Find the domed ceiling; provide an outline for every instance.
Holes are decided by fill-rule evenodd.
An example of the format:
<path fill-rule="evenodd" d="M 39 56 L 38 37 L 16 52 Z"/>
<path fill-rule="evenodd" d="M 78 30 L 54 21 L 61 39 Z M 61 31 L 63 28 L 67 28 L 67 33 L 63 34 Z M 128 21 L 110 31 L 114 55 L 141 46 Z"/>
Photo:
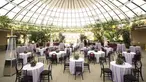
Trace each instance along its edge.
<path fill-rule="evenodd" d="M 34 25 L 47 26 L 52 24 L 61 27 L 82 27 L 86 25 L 93 24 L 96 22 L 103 22 L 111 20 L 116 20 L 129 19 L 132 17 L 138 16 L 142 14 L 146 14 L 146 1 L 142 0 L 1 0 L 0 5 L 0 15 L 6 15 L 10 18 L 16 21 L 30 24 Z"/>

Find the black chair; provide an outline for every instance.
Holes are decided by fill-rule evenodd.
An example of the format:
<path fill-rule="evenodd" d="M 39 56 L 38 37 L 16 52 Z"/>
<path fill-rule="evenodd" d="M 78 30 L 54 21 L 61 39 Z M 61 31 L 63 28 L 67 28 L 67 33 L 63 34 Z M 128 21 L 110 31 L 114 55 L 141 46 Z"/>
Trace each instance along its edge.
<path fill-rule="evenodd" d="M 64 67 L 63 74 L 67 68 L 68 70 L 69 68 L 69 61 L 68 63 L 66 58 L 68 57 L 64 56 Z"/>
<path fill-rule="evenodd" d="M 101 57 L 100 56 L 99 61 L 101 67 L 101 71 L 100 78 L 103 74 L 103 82 L 105 82 L 105 77 L 111 77 L 112 81 L 113 81 L 112 75 L 112 71 L 108 68 L 106 68 L 104 67 L 104 63 L 106 59 L 104 57 Z"/>
<path fill-rule="evenodd" d="M 136 52 L 136 53 L 132 59 L 132 64 L 134 65 L 136 61 L 141 61 L 141 53 L 137 51 Z"/>
<path fill-rule="evenodd" d="M 69 59 L 71 54 L 70 49 L 71 48 L 67 48 L 66 53 L 67 58 Z"/>
<path fill-rule="evenodd" d="M 34 58 L 33 54 L 32 56 L 31 54 L 28 58 L 27 56 L 27 62 L 30 63 Z"/>
<path fill-rule="evenodd" d="M 75 81 L 76 79 L 76 75 L 81 75 L 83 80 L 83 73 L 82 66 L 82 62 L 75 62 Z"/>
<path fill-rule="evenodd" d="M 19 61 L 17 59 L 15 67 L 16 73 L 16 77 L 15 82 L 19 81 L 18 82 L 21 80 L 22 70 L 23 66 L 23 62 L 18 63 Z M 19 65 L 18 66 L 18 64 L 19 64 Z"/>
<path fill-rule="evenodd" d="M 84 58 L 88 58 L 88 49 L 85 49 L 83 50 L 84 54 Z"/>
<path fill-rule="evenodd" d="M 53 64 L 55 62 L 57 66 L 57 56 L 54 52 L 51 57 L 51 60 Z"/>
<path fill-rule="evenodd" d="M 137 76 L 135 76 L 131 74 L 128 74 L 124 75 L 124 82 L 139 82 L 139 80 L 140 79 L 136 78 L 140 76 L 135 77 Z"/>
<path fill-rule="evenodd" d="M 90 66 L 89 61 L 86 57 L 84 64 L 84 68 L 88 68 L 90 74 Z"/>
<path fill-rule="evenodd" d="M 64 59 L 63 55 L 62 53 L 60 58 L 59 56 L 59 61 L 62 65 L 62 63 Z"/>
<path fill-rule="evenodd" d="M 136 76 L 140 75 L 140 76 L 143 82 L 144 80 L 142 74 L 142 62 L 141 61 L 137 61 L 135 62 L 134 63 L 135 67 L 136 68 L 132 69 L 134 76 Z"/>
<path fill-rule="evenodd" d="M 24 59 L 19 57 L 19 53 L 17 53 L 17 63 L 19 64 L 20 63 L 21 65 L 21 62 L 24 66 L 23 60 Z"/>
<path fill-rule="evenodd" d="M 43 80 L 48 80 L 48 82 L 50 82 L 50 76 L 52 80 L 53 79 L 52 74 L 52 64 L 50 63 L 49 67 L 48 65 L 48 70 L 43 70 L 40 75 L 40 82 Z M 47 76 L 47 77 L 46 78 L 46 76 Z"/>
<path fill-rule="evenodd" d="M 23 70 L 22 73 L 22 77 L 20 82 L 33 82 L 33 77 L 27 74 L 27 70 Z"/>
<path fill-rule="evenodd" d="M 105 63 L 106 61 L 106 64 L 108 59 L 108 63 L 110 67 L 111 56 L 113 52 L 111 51 L 109 51 L 107 55 L 105 53 L 105 59 L 106 57 Z"/>
<path fill-rule="evenodd" d="M 93 60 L 94 65 L 96 62 L 96 58 L 94 53 L 90 53 L 88 58 L 91 63 Z"/>

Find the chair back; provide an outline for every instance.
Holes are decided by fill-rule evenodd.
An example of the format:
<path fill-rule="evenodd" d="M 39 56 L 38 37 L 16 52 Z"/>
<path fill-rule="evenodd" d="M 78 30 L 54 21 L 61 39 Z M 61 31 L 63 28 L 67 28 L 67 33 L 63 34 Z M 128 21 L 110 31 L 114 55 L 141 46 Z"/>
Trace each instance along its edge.
<path fill-rule="evenodd" d="M 82 72 L 82 62 L 75 62 L 75 72 Z"/>
<path fill-rule="evenodd" d="M 106 55 L 106 48 L 105 50 L 103 46 L 102 48 L 101 48 L 104 53 L 105 51 L 105 57 Z"/>
<path fill-rule="evenodd" d="M 67 48 L 66 53 L 68 55 L 70 55 L 70 48 Z"/>
<path fill-rule="evenodd" d="M 106 58 L 102 57 L 100 57 L 99 60 L 100 66 L 102 71 L 103 69 L 104 71 L 104 65 Z"/>
<path fill-rule="evenodd" d="M 17 60 L 16 63 L 15 67 L 16 71 L 16 72 L 22 70 L 23 66 L 23 62 L 19 62 L 19 60 Z"/>
<path fill-rule="evenodd" d="M 136 61 L 135 64 L 135 69 L 140 70 L 142 69 L 142 62 L 140 61 Z"/>
<path fill-rule="evenodd" d="M 57 56 L 54 52 L 52 55 L 52 59 L 57 59 Z"/>
<path fill-rule="evenodd" d="M 52 63 L 50 63 L 48 67 L 48 70 L 52 71 Z"/>
<path fill-rule="evenodd" d="M 94 58 L 95 56 L 95 54 L 91 52 L 89 55 L 90 55 L 90 58 Z"/>

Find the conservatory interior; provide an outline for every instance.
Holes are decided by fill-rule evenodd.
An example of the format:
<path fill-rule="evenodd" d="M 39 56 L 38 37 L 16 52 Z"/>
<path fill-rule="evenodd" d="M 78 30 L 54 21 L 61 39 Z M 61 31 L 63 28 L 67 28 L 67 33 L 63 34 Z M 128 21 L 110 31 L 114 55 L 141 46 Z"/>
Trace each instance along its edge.
<path fill-rule="evenodd" d="M 1 0 L 0 5 L 0 82 L 145 82 L 146 78 L 146 71 L 143 69 L 146 69 L 146 28 L 146 0 Z"/>

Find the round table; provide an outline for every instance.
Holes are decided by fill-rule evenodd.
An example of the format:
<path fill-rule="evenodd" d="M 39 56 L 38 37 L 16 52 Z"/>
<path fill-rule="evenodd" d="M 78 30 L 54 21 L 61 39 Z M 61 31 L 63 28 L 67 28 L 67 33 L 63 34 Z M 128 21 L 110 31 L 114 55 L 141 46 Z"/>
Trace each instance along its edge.
<path fill-rule="evenodd" d="M 137 50 L 141 52 L 141 47 L 139 46 L 130 46 L 130 48 L 129 48 L 131 52 L 136 52 Z"/>
<path fill-rule="evenodd" d="M 131 72 L 132 65 L 128 63 L 124 63 L 123 65 L 118 65 L 117 66 L 116 61 L 112 61 L 111 63 L 110 61 L 110 69 L 112 70 L 113 80 L 115 82 L 124 82 L 123 77 L 125 74 L 130 74 Z"/>
<path fill-rule="evenodd" d="M 69 67 L 70 73 L 73 74 L 74 74 L 75 70 L 75 62 L 82 62 L 82 70 L 84 70 L 84 59 L 83 58 L 79 58 L 78 60 L 73 59 L 75 58 L 70 58 Z"/>
<path fill-rule="evenodd" d="M 90 55 L 90 53 L 94 53 L 96 58 L 96 62 L 99 63 L 99 58 L 101 57 L 105 57 L 105 52 L 101 51 L 96 52 L 92 50 L 90 51 L 88 51 L 88 55 Z"/>
<path fill-rule="evenodd" d="M 104 47 L 104 48 L 106 51 L 106 57 L 110 51 L 113 51 L 113 48 L 109 47 Z"/>
<path fill-rule="evenodd" d="M 37 66 L 31 67 L 31 65 L 29 64 L 25 65 L 22 70 L 27 70 L 28 75 L 32 75 L 33 79 L 33 82 L 38 82 L 40 77 L 40 73 L 42 72 L 44 68 L 44 64 L 40 62 L 39 62 L 35 65 Z"/>
<path fill-rule="evenodd" d="M 19 58 L 22 58 L 23 60 L 23 64 L 26 64 L 27 63 L 27 59 L 31 54 L 31 52 L 26 52 L 28 53 L 19 53 Z"/>
<path fill-rule="evenodd" d="M 129 52 L 131 53 L 125 52 L 122 53 L 125 58 L 127 63 L 132 64 L 132 59 L 136 53 L 134 52 Z"/>
<path fill-rule="evenodd" d="M 36 48 L 37 52 L 40 52 L 40 55 L 43 56 L 44 54 L 44 50 L 45 52 L 46 48 Z"/>

